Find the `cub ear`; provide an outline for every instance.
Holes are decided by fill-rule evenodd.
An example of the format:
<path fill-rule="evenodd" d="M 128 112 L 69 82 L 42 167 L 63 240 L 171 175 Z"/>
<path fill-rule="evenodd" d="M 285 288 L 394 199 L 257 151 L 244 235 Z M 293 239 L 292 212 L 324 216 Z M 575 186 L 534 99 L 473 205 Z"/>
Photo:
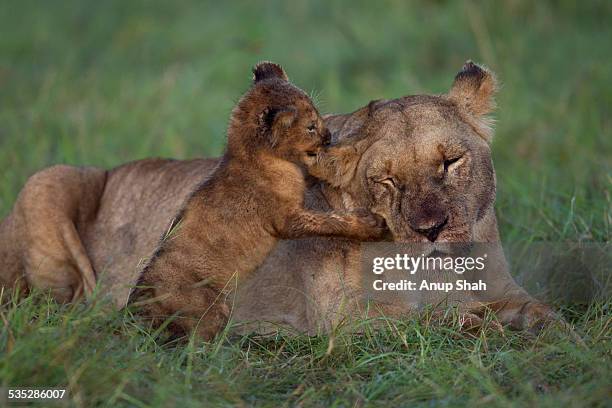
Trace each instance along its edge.
<path fill-rule="evenodd" d="M 265 128 L 272 129 L 280 126 L 286 128 L 290 127 L 293 122 L 297 116 L 297 109 L 292 106 L 288 106 L 284 107 L 267 107 L 260 113 L 259 117 L 260 125 Z"/>
<path fill-rule="evenodd" d="M 270 142 L 273 148 L 277 144 L 282 130 L 289 128 L 293 123 L 297 117 L 297 109 L 291 106 L 279 108 L 271 107 L 265 108 L 259 115 L 260 128 L 264 134 L 269 134 Z"/>
<path fill-rule="evenodd" d="M 488 114 L 495 109 L 495 102 L 494 98 L 498 88 L 497 80 L 491 71 L 468 60 L 464 65 L 462 69 L 456 76 L 453 84 L 448 95 L 449 99 L 470 113 L 477 117 Z"/>
<path fill-rule="evenodd" d="M 263 61 L 258 63 L 252 70 L 253 74 L 253 84 L 257 83 L 263 80 L 274 78 L 280 79 L 288 82 L 288 78 L 285 72 L 281 66 L 275 63 L 267 61 Z"/>

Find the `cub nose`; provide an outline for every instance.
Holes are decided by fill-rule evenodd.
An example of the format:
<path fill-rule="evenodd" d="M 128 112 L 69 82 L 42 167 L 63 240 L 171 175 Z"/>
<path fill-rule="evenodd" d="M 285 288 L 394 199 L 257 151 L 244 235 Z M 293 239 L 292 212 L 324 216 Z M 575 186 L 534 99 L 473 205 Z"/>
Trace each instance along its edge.
<path fill-rule="evenodd" d="M 331 132 L 326 128 L 325 128 L 322 133 L 322 142 L 323 146 L 329 146 L 329 145 L 331 142 Z"/>
<path fill-rule="evenodd" d="M 417 228 L 412 228 L 418 233 L 425 236 L 430 242 L 434 242 L 437 238 L 446 225 L 448 221 L 448 216 L 444 220 L 436 222 L 436 221 L 421 225 Z"/>

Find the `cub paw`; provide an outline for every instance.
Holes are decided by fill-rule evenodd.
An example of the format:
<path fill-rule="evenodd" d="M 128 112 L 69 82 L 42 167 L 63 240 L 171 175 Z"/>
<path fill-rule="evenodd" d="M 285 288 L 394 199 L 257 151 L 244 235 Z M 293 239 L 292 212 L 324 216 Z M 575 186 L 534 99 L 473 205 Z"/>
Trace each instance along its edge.
<path fill-rule="evenodd" d="M 351 213 L 354 219 L 355 229 L 357 237 L 361 239 L 376 239 L 381 238 L 384 236 L 387 229 L 386 224 L 383 218 L 363 208 L 359 208 L 352 211 Z"/>

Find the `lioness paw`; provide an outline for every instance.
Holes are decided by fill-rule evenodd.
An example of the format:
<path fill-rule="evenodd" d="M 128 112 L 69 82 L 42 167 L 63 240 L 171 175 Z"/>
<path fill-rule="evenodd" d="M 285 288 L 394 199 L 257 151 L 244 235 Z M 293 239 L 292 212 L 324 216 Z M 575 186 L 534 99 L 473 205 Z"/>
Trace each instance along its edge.
<path fill-rule="evenodd" d="M 529 302 L 519 311 L 510 324 L 513 328 L 530 331 L 534 333 L 538 333 L 545 327 L 551 323 L 556 321 L 560 321 L 560 317 L 556 315 L 550 307 L 544 304 L 536 302 Z"/>

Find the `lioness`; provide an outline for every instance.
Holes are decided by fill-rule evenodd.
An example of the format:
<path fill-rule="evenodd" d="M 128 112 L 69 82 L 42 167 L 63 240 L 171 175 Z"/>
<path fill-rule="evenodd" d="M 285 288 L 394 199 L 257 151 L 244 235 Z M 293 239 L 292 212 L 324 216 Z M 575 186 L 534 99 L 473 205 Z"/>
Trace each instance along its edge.
<path fill-rule="evenodd" d="M 374 217 L 366 213 L 340 214 L 336 212 L 318 212 L 305 210 L 303 206 L 306 183 L 304 171 L 316 164 L 317 156 L 329 141 L 330 134 L 309 97 L 300 89 L 290 83 L 282 67 L 269 61 L 254 66 L 252 86 L 240 99 L 231 114 L 226 152 L 215 169 L 189 197 L 174 220 L 176 226 L 172 236 L 161 240 L 159 246 L 140 276 L 137 290 L 129 297 L 133 301 L 140 298 L 141 312 L 151 318 L 157 326 L 171 316 L 180 315 L 168 326 L 178 335 L 195 332 L 200 339 L 211 340 L 226 325 L 230 310 L 224 299 L 236 282 L 242 280 L 262 263 L 280 238 L 291 239 L 312 236 L 336 236 L 357 239 L 379 238 L 384 231 Z"/>
<path fill-rule="evenodd" d="M 306 205 L 311 209 L 325 210 L 364 207 L 382 216 L 396 241 L 427 241 L 436 246 L 455 240 L 499 243 L 499 237 L 494 209 L 495 179 L 491 158 L 492 122 L 485 116 L 494 108 L 495 80 L 491 72 L 468 62 L 457 76 L 449 92 L 442 95 L 420 95 L 373 102 L 352 113 L 327 116 L 324 121 L 332 133 L 332 143 L 359 143 L 358 153 L 337 164 L 344 181 L 335 187 L 323 183 L 312 186 L 306 194 Z M 217 163 L 215 159 L 182 161 L 152 159 L 135 162 L 107 171 L 85 171 L 71 167 L 56 167 L 40 172 L 28 181 L 24 190 L 53 189 L 55 200 L 66 200 L 72 208 L 79 208 L 78 215 L 54 207 L 51 212 L 62 217 L 38 217 L 41 233 L 58 235 L 66 223 L 73 225 L 105 291 L 121 306 L 125 305 L 129 291 L 138 278 L 140 262 L 153 252 L 169 221 L 205 174 L 210 174 Z M 290 325 L 302 331 L 315 331 L 329 326 L 344 315 L 343 299 L 360 299 L 365 288 L 361 287 L 359 241 L 320 238 L 281 241 L 241 289 L 234 314 L 236 320 L 257 320 Z M 76 269 L 75 251 L 59 244 L 53 251 L 44 250 L 46 243 L 36 235 L 28 233 L 27 220 L 43 213 L 44 201 L 35 207 L 31 194 L 21 194 L 13 211 L 0 227 L 0 258 L 5 260 L 1 273 L 4 285 L 12 285 L 23 276 L 29 285 L 37 286 L 35 276 L 43 271 L 26 260 L 30 252 L 40 252 L 53 259 L 53 273 L 62 274 Z M 518 328 L 527 328 L 552 316 L 549 308 L 531 297 L 513 281 L 503 261 L 494 269 L 495 283 L 487 292 L 487 301 L 495 304 L 502 323 Z M 402 303 L 386 309 L 389 314 L 403 314 L 423 305 L 423 300 L 407 292 Z M 451 186 L 435 181 L 442 172 L 454 178 Z M 465 313 L 469 313 L 473 303 L 465 304 Z"/>

